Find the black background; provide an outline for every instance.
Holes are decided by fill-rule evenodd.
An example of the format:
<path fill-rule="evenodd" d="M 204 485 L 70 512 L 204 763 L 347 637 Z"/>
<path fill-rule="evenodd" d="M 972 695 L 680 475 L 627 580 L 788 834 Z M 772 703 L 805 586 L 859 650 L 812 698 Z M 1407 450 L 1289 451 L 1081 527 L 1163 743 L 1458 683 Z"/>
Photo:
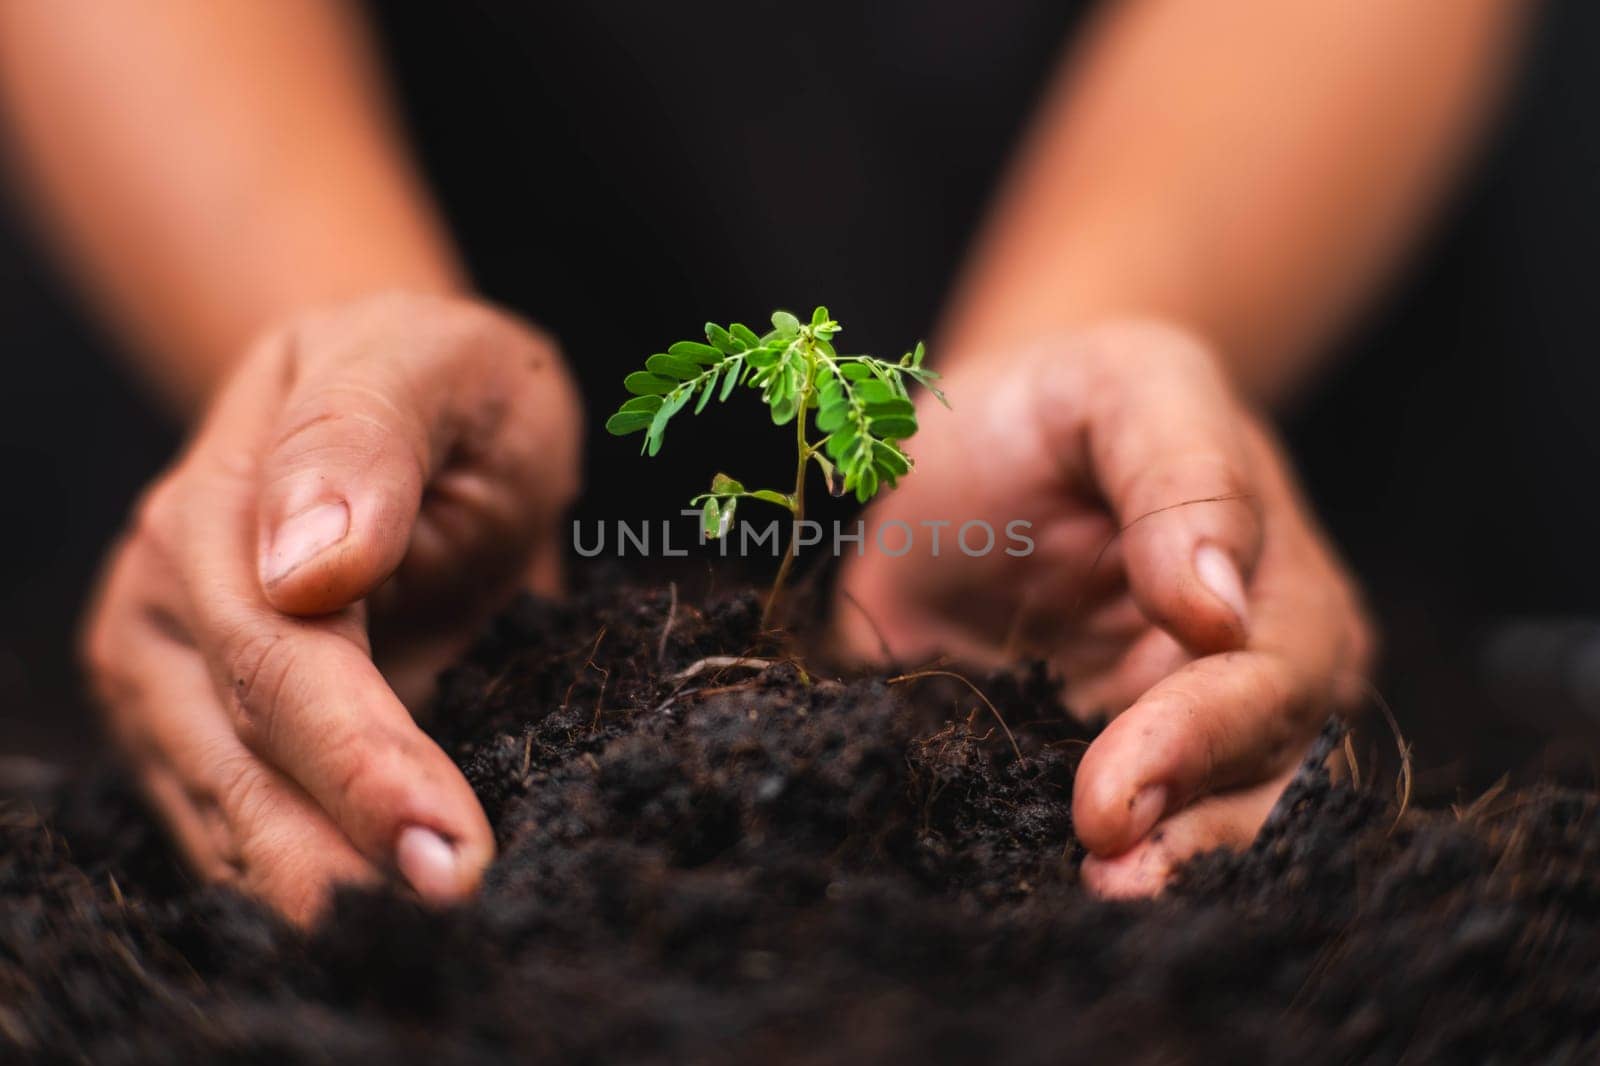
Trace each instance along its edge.
<path fill-rule="evenodd" d="M 928 330 L 998 171 L 1079 11 L 1050 0 L 782 4 L 476 3 L 380 5 L 374 10 L 418 150 L 484 293 L 554 330 L 579 373 L 592 413 L 583 519 L 672 514 L 731 450 L 747 480 L 782 476 L 781 449 L 763 448 L 760 413 L 678 421 L 661 458 L 640 460 L 636 442 L 597 434 L 626 369 L 709 318 L 759 321 L 771 307 L 830 303 L 854 350 L 896 352 Z M 1483 160 L 1402 284 L 1351 337 L 1321 386 L 1285 422 L 1318 509 L 1370 587 L 1386 625 L 1389 655 L 1383 683 L 1438 785 L 1474 785 L 1532 759 L 1549 769 L 1551 741 L 1568 773 L 1586 774 L 1596 732 L 1580 681 L 1591 618 L 1600 626 L 1599 520 L 1593 494 L 1600 370 L 1594 340 L 1600 134 L 1592 103 L 1600 97 L 1600 8 L 1584 0 L 1547 3 L 1522 78 Z M 73 628 L 97 560 L 139 489 L 179 441 L 40 255 L 20 209 L 0 220 L 0 341 L 8 369 L 0 389 L 0 450 L 7 475 L 0 552 L 0 751 L 74 759 L 96 746 L 69 655 Z M 1505 653 L 1508 625 L 1527 638 Z"/>

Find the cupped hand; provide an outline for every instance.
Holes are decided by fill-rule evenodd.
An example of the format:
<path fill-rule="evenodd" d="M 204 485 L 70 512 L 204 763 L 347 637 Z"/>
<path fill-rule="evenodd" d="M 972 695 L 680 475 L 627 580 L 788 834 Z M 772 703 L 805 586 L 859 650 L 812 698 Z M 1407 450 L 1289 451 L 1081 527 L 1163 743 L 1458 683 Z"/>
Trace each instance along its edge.
<path fill-rule="evenodd" d="M 557 579 L 557 522 L 576 489 L 580 412 L 565 368 L 550 341 L 511 318 L 471 301 L 396 292 L 308 315 L 259 341 L 220 392 L 184 455 L 149 490 L 112 555 L 85 629 L 85 661 L 113 728 L 184 855 L 204 877 L 238 884 L 302 922 L 319 912 L 333 883 L 400 876 L 426 901 L 448 902 L 471 892 L 494 851 L 491 830 L 468 784 L 449 758 L 417 727 L 408 708 L 426 699 L 436 670 L 461 649 L 485 615 L 522 583 L 551 588 Z"/>
<path fill-rule="evenodd" d="M 1357 591 L 1316 527 L 1269 430 L 1235 398 L 1212 354 L 1195 337 L 1161 324 L 1131 322 L 1098 327 L 995 360 L 967 359 L 946 372 L 951 412 L 923 403 L 920 434 L 910 442 L 919 469 L 869 511 L 867 549 L 844 566 L 835 613 L 835 630 L 849 651 L 913 662 L 942 652 L 979 664 L 1032 655 L 1047 658 L 1065 680 L 1065 699 L 1080 715 L 1112 717 L 1078 766 L 1073 802 L 1075 830 L 1090 853 L 1081 871 L 1090 888 L 1107 895 L 1146 895 L 1159 891 L 1175 865 L 1201 850 L 1249 843 L 1329 712 L 1356 704 L 1371 653 L 1371 639 Z M 871 541 L 872 531 L 897 519 L 917 534 L 913 551 L 891 556 Z M 959 527 L 976 519 L 995 530 L 994 548 L 977 525 L 962 544 Z M 898 553 L 905 538 L 899 528 L 885 540 Z M 933 532 L 943 535 L 933 558 Z"/>

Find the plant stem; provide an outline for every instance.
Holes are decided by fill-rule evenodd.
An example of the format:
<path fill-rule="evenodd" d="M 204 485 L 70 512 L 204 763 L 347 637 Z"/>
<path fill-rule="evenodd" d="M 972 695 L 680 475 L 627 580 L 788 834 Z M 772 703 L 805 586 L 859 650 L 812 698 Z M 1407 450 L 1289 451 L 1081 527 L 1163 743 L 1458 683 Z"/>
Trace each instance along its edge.
<path fill-rule="evenodd" d="M 793 498 L 791 534 L 785 553 L 763 609 L 761 623 L 763 630 L 768 627 L 780 597 L 781 590 L 794 564 L 797 554 L 797 541 L 804 515 L 805 476 L 810 453 L 806 432 L 807 407 L 814 373 L 816 356 L 814 347 L 808 346 L 808 356 L 805 377 L 798 399 L 795 419 L 796 427 L 797 459 Z"/>

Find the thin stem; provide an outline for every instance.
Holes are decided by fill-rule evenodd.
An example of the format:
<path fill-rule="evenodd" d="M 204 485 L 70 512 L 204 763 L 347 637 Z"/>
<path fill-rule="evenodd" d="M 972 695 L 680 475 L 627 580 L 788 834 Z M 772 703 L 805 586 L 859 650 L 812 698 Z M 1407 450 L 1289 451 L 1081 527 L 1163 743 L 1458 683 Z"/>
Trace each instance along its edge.
<path fill-rule="evenodd" d="M 796 429 L 797 462 L 793 495 L 791 534 L 786 551 L 764 607 L 761 622 L 763 630 L 768 627 L 779 599 L 782 588 L 795 562 L 800 525 L 804 520 L 804 495 L 807 464 L 811 456 L 806 430 L 807 409 L 817 355 L 813 344 L 808 344 L 805 349 L 807 357 L 806 371 L 798 399 L 795 419 Z"/>

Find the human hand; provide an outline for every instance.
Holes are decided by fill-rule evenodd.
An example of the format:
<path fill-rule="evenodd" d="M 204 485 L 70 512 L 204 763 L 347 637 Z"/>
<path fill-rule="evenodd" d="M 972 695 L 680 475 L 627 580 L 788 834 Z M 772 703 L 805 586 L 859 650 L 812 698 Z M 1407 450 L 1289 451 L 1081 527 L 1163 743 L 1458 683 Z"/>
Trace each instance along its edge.
<path fill-rule="evenodd" d="M 316 915 L 335 881 L 371 881 L 396 872 L 425 900 L 444 903 L 472 892 L 494 849 L 490 827 L 465 778 L 411 718 L 437 674 L 511 591 L 526 581 L 550 591 L 558 580 L 558 520 L 577 487 L 580 409 L 560 357 L 549 341 L 508 316 L 470 301 L 396 293 L 372 297 L 301 318 L 256 344 L 218 396 L 184 455 L 148 491 L 110 561 L 85 628 L 84 653 L 94 687 L 143 784 L 189 862 L 206 878 L 236 883 L 301 922 Z"/>
<path fill-rule="evenodd" d="M 1066 680 L 1065 700 L 1083 716 L 1114 715 L 1078 767 L 1072 806 L 1076 832 L 1090 852 L 1081 872 L 1090 888 L 1105 895 L 1153 895 L 1178 863 L 1201 850 L 1249 843 L 1329 712 L 1356 703 L 1371 654 L 1371 637 L 1356 590 L 1318 531 L 1267 428 L 1237 401 L 1207 348 L 1185 333 L 1147 322 L 1098 327 L 1001 360 L 961 362 L 942 381 L 954 411 L 922 404 L 920 434 L 909 443 L 921 470 L 867 513 L 868 532 L 898 518 L 919 534 L 916 549 L 897 558 L 872 549 L 846 562 L 835 612 L 836 631 L 847 650 L 873 657 L 884 646 L 906 662 L 943 652 L 983 664 L 1031 654 L 1047 658 Z M 960 524 L 984 519 L 997 533 L 995 549 L 972 558 L 955 541 Z M 1015 519 L 1030 523 L 1031 555 L 1007 555 L 1004 528 Z M 923 522 L 948 521 L 937 560 Z"/>

